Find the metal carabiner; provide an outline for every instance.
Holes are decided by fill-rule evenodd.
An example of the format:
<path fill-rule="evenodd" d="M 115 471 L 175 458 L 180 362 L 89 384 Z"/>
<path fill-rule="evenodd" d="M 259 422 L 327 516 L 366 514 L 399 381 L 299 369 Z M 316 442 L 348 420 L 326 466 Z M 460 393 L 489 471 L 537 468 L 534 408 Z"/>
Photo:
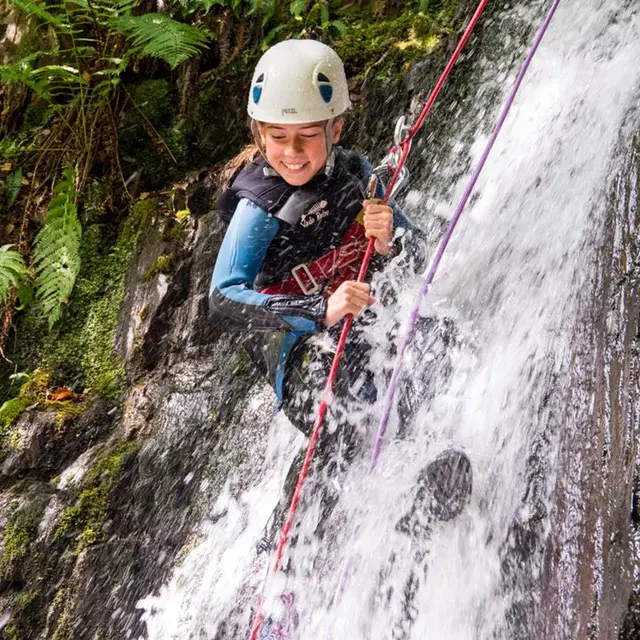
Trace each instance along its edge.
<path fill-rule="evenodd" d="M 401 147 L 405 142 L 412 129 L 407 123 L 407 119 L 405 115 L 401 115 L 396 124 L 394 135 L 394 141 L 395 147 Z M 411 142 L 409 140 L 409 145 Z"/>

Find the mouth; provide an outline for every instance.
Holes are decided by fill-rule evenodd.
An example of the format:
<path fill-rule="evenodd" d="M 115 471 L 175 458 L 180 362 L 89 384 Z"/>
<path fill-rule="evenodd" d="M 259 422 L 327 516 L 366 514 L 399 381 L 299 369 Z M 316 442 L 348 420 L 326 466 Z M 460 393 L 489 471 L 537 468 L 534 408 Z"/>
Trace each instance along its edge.
<path fill-rule="evenodd" d="M 310 164 L 309 162 L 297 163 L 296 164 L 292 163 L 281 162 L 282 164 L 289 172 L 296 173 L 302 172 Z"/>

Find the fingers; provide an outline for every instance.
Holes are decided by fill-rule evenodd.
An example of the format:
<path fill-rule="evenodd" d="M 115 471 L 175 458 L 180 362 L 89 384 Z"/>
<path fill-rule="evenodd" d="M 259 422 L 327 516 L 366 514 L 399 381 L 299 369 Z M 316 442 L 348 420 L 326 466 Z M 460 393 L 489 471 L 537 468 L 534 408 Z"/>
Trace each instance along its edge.
<path fill-rule="evenodd" d="M 375 300 L 370 294 L 370 287 L 368 283 L 362 283 L 354 281 L 348 281 L 341 284 L 339 288 L 330 296 L 327 302 L 327 308 L 324 323 L 327 327 L 331 326 L 339 321 L 347 315 L 351 314 L 355 317 L 359 316 L 367 305 L 372 304 Z"/>
<path fill-rule="evenodd" d="M 363 220 L 365 232 L 365 237 L 369 238 L 373 237 L 380 241 L 382 246 L 389 243 L 393 234 L 393 214 L 392 210 L 389 206 L 376 204 L 372 204 L 365 199 L 364 204 L 364 218 Z"/>
<path fill-rule="evenodd" d="M 336 292 L 341 292 L 339 303 L 346 314 L 351 313 L 357 317 L 367 305 L 373 300 L 369 293 L 369 284 L 350 281 L 342 284 Z"/>

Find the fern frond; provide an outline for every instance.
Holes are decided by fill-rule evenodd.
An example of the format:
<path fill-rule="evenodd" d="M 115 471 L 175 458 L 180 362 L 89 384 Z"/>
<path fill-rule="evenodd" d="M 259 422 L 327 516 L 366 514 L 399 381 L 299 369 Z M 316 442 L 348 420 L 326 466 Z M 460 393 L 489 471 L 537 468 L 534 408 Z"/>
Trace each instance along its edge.
<path fill-rule="evenodd" d="M 31 79 L 32 63 L 40 57 L 51 54 L 53 52 L 39 51 L 31 54 L 12 63 L 3 64 L 0 68 L 0 82 L 5 84 L 16 83 L 29 84 Z"/>
<path fill-rule="evenodd" d="M 8 244 L 0 247 L 0 304 L 4 304 L 8 301 L 12 288 L 17 287 L 27 278 L 28 271 L 25 263 L 22 257 L 18 252 L 11 249 L 12 245 Z"/>
<path fill-rule="evenodd" d="M 82 229 L 77 216 L 76 203 L 77 195 L 74 185 L 74 174 L 72 166 L 64 170 L 62 179 L 56 186 L 49 207 L 49 212 L 37 237 L 33 257 L 33 266 L 36 276 L 34 284 L 36 296 L 48 318 L 50 328 L 61 316 L 64 304 L 68 303 L 80 266 L 80 245 Z"/>
<path fill-rule="evenodd" d="M 53 3 L 47 4 L 34 0 L 9 0 L 9 4 L 14 6 L 23 12 L 26 16 L 36 15 L 43 20 L 61 29 L 65 29 L 69 26 L 62 15 L 59 15 L 51 11 L 51 9 L 58 9 L 63 11 L 64 7 L 63 3 Z"/>
<path fill-rule="evenodd" d="M 127 35 L 133 40 L 133 45 L 140 48 L 142 54 L 160 58 L 165 61 L 173 68 L 197 54 L 200 50 L 204 49 L 211 36 L 210 32 L 204 28 L 191 26 L 174 20 L 163 14 L 153 13 L 135 17 L 131 16 L 122 16 L 112 20 L 111 25 L 116 32 Z"/>

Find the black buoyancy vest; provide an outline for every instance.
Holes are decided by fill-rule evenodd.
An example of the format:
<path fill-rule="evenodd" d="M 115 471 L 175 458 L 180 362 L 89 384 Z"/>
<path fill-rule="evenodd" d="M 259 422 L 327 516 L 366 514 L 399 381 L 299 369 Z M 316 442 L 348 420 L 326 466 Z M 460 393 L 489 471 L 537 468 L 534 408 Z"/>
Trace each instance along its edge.
<path fill-rule="evenodd" d="M 260 273 L 255 283 L 257 289 L 283 280 L 295 266 L 315 260 L 338 246 L 347 229 L 361 211 L 365 193 L 362 159 L 357 153 L 337 148 L 335 156 L 335 164 L 330 176 L 321 173 L 301 187 L 290 186 L 281 176 L 265 176 L 264 169 L 267 165 L 266 160 L 259 159 L 247 165 L 223 189 L 218 200 L 218 210 L 223 220 L 228 223 L 233 215 L 239 200 L 245 198 L 253 202 L 278 219 L 280 228 L 269 247 Z"/>

